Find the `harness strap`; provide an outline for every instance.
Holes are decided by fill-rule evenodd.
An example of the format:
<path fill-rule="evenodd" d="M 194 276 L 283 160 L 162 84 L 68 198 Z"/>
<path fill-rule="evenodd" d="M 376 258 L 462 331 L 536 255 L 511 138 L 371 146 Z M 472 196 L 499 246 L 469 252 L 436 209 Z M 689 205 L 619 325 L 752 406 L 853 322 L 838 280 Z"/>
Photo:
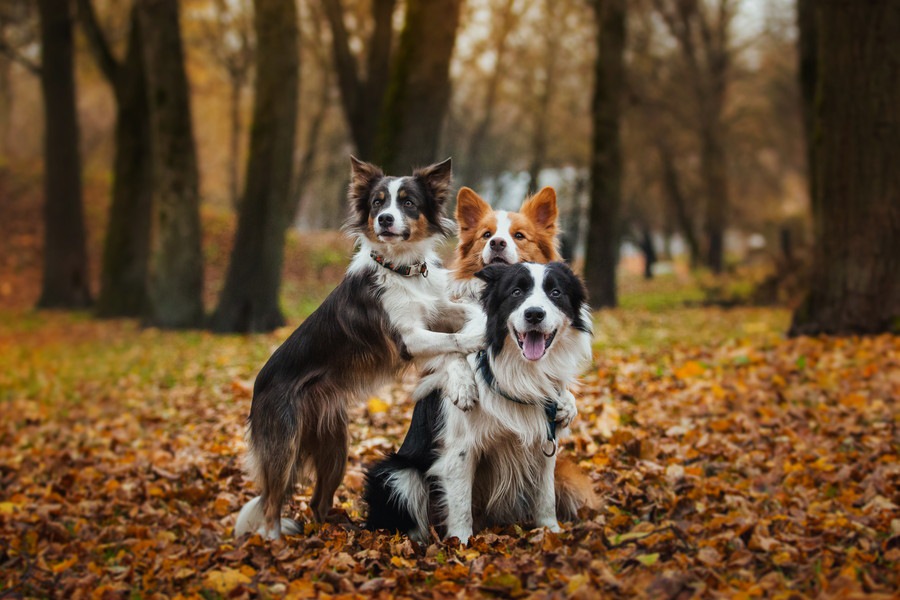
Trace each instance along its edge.
<path fill-rule="evenodd" d="M 477 367 L 477 371 L 487 385 L 496 393 L 507 400 L 521 405 L 534 406 L 535 404 L 514 397 L 508 394 L 500 388 L 496 381 L 496 378 L 490 366 L 486 350 L 481 350 L 476 354 Z M 542 452 L 548 457 L 553 456 L 557 450 L 556 432 L 557 428 L 556 418 L 558 410 L 558 405 L 556 401 L 546 396 L 542 401 L 547 421 L 547 441 L 551 443 L 552 447 L 549 453 L 542 448 Z"/>

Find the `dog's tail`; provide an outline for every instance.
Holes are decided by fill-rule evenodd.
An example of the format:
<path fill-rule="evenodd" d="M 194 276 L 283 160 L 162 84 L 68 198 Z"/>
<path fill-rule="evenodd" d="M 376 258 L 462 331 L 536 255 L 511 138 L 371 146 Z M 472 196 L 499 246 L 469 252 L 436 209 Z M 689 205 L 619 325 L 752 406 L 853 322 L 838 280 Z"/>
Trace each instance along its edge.
<path fill-rule="evenodd" d="M 579 510 L 583 508 L 591 510 L 599 509 L 600 500 L 593 488 L 593 483 L 589 477 L 571 458 L 559 457 L 556 462 L 555 479 L 555 485 L 557 512 L 558 519 L 562 521 L 574 521 L 578 516 Z"/>
<path fill-rule="evenodd" d="M 234 529 L 234 536 L 238 537 L 248 533 L 258 533 L 267 539 L 275 539 L 279 537 L 279 532 L 267 531 L 266 526 L 263 505 L 260 497 L 254 497 L 242 507 L 238 515 Z M 280 524 L 280 534 L 297 535 L 303 531 L 299 522 L 288 518 L 282 518 Z"/>
<path fill-rule="evenodd" d="M 403 532 L 420 541 L 425 541 L 429 532 L 428 521 L 429 488 L 423 474 L 405 457 L 393 453 L 367 470 L 364 494 L 364 499 L 368 506 L 367 528 L 371 530 L 384 529 Z"/>

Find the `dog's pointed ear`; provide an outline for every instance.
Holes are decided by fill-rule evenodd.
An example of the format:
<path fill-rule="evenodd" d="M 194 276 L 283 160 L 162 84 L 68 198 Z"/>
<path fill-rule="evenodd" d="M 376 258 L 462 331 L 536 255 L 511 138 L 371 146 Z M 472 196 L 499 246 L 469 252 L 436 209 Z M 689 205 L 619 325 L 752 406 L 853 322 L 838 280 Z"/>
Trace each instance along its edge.
<path fill-rule="evenodd" d="M 362 161 L 351 155 L 350 159 L 351 165 L 351 177 L 348 192 L 349 218 L 345 225 L 345 229 L 349 231 L 361 232 L 364 228 L 368 218 L 368 201 L 372 187 L 379 180 L 384 177 L 382 170 L 375 165 Z"/>
<path fill-rule="evenodd" d="M 448 199 L 452 184 L 452 159 L 448 157 L 445 161 L 414 170 L 413 176 L 422 182 L 435 199 L 439 205 L 445 204 Z"/>
<path fill-rule="evenodd" d="M 492 208 L 472 189 L 467 187 L 462 187 L 457 194 L 457 203 L 455 216 L 461 231 L 466 231 L 476 227 L 481 220 Z"/>
<path fill-rule="evenodd" d="M 383 171 L 377 166 L 359 159 L 352 155 L 350 156 L 351 166 L 351 191 L 370 187 L 373 182 L 385 176 Z"/>
<path fill-rule="evenodd" d="M 555 231 L 557 227 L 558 210 L 557 205 L 557 197 L 554 188 L 550 187 L 544 187 L 523 204 L 520 212 L 536 224 L 546 229 Z"/>

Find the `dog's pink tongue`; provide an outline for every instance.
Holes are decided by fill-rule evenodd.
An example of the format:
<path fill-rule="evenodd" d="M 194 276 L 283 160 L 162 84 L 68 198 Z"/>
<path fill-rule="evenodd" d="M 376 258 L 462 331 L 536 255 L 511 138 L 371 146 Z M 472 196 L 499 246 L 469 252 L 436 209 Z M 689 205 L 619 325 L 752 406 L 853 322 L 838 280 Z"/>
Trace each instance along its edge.
<path fill-rule="evenodd" d="M 529 360 L 538 360 L 544 355 L 545 347 L 544 337 L 542 333 L 535 331 L 526 333 L 523 345 L 524 356 Z"/>

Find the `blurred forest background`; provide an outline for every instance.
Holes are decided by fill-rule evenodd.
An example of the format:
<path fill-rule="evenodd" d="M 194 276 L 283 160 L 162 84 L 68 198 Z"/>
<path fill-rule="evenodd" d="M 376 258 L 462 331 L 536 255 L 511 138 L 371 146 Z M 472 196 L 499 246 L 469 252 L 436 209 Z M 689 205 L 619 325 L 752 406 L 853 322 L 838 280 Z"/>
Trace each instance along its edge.
<path fill-rule="evenodd" d="M 559 188 L 565 255 L 583 270 L 595 307 L 617 305 L 619 288 L 656 275 L 675 282 L 670 292 L 704 304 L 777 303 L 796 308 L 794 333 L 883 331 L 896 328 L 900 291 L 889 275 L 898 264 L 897 180 L 880 169 L 897 137 L 897 73 L 864 66 L 898 45 L 892 8 L 853 9 L 847 3 L 786 0 L 140 0 L 6 0 L 0 9 L 0 192 L 6 222 L 23 221 L 3 241 L 10 275 L 0 294 L 7 304 L 24 297 L 48 307 L 94 307 L 100 316 L 143 316 L 146 323 L 175 328 L 208 325 L 218 331 L 266 331 L 284 323 L 279 301 L 285 271 L 292 302 L 315 303 L 339 276 L 350 247 L 333 232 L 342 224 L 349 153 L 398 173 L 452 155 L 456 182 L 481 191 L 497 207 L 515 209 L 528 192 L 549 184 Z M 819 156 L 842 163 L 831 183 L 807 168 Z M 844 21 L 879 43 L 854 54 L 857 43 L 836 26 Z M 36 260 L 44 264 L 41 288 L 14 275 Z M 44 183 L 44 233 L 34 228 Z M 820 99 L 846 97 L 845 106 Z M 849 138 L 837 126 L 856 128 Z"/>

